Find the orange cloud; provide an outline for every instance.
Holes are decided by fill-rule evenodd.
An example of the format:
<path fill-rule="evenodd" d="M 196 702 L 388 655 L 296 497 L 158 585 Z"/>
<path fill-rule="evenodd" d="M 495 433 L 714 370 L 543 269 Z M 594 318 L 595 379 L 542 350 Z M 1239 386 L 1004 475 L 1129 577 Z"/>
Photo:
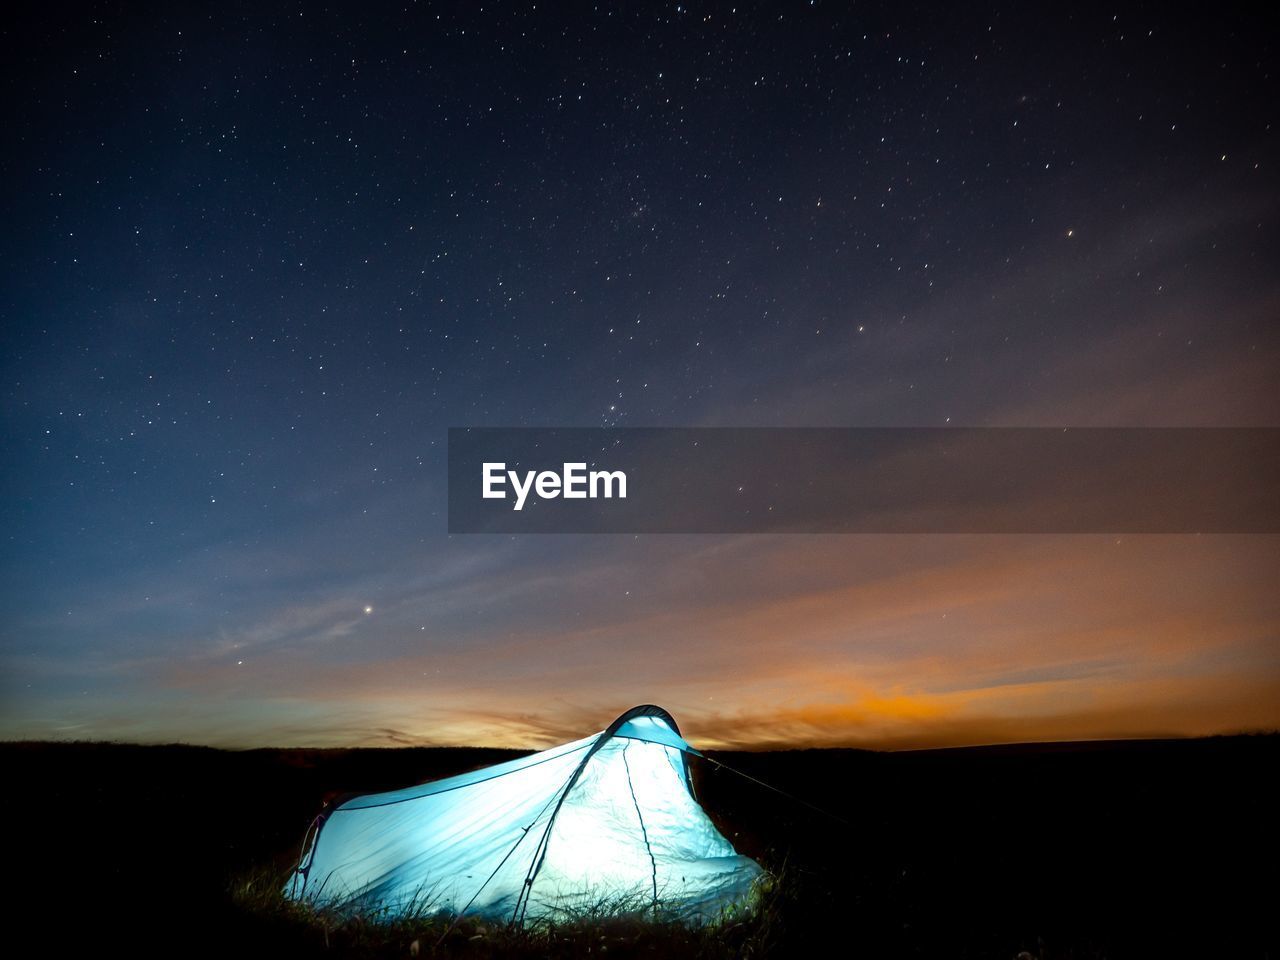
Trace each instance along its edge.
<path fill-rule="evenodd" d="M 148 688 L 127 706 L 82 696 L 53 709 L 46 728 L 108 730 L 133 739 L 190 739 L 236 746 L 423 742 L 538 747 L 591 732 L 637 701 L 670 707 L 694 740 L 709 746 L 848 745 L 901 748 L 1002 741 L 1209 733 L 1280 725 L 1280 537 L 971 537 L 832 537 L 650 538 L 604 563 L 562 569 L 508 568 L 379 605 L 377 616 L 354 615 L 347 601 L 289 608 L 233 634 L 212 634 L 186 657 L 97 664 L 92 668 L 125 683 L 140 677 Z"/>

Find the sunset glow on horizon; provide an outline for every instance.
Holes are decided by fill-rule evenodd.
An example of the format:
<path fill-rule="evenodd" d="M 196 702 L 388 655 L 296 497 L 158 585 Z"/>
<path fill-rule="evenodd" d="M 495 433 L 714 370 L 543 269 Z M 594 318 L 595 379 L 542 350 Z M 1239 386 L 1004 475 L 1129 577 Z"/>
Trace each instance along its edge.
<path fill-rule="evenodd" d="M 623 550 L 602 540 L 578 545 L 594 561 L 577 570 L 567 559 L 545 567 L 538 541 L 489 543 L 472 570 L 423 578 L 413 591 L 380 597 L 373 613 L 352 596 L 283 607 L 268 618 L 185 645 L 180 656 L 141 652 L 135 660 L 72 667 L 84 689 L 57 702 L 58 721 L 10 727 L 9 736 L 199 742 L 229 747 L 443 745 L 539 748 L 593 732 L 636 701 L 668 706 L 694 742 L 708 748 L 842 746 L 899 749 L 1016 741 L 1204 735 L 1280 727 L 1280 686 L 1274 669 L 1280 609 L 1274 537 L 803 536 L 639 539 Z"/>

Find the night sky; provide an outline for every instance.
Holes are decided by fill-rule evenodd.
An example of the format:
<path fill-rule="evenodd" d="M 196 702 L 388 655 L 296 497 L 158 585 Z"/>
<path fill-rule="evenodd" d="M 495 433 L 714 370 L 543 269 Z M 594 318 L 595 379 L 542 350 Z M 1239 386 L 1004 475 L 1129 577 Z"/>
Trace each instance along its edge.
<path fill-rule="evenodd" d="M 589 733 L 635 702 L 666 705 L 696 743 L 917 746 L 1014 740 L 1207 733 L 1280 726 L 1280 544 L 1271 536 L 448 536 L 444 512 L 448 426 L 1280 426 L 1280 239 L 1274 32 L 1225 4 L 1182 18 L 1169 6 L 664 5 L 217 6 L 215 12 L 120 4 L 33 10 L 6 20 L 0 380 L 3 437 L 0 737 L 192 741 L 226 746 L 464 743 L 535 746 Z"/>

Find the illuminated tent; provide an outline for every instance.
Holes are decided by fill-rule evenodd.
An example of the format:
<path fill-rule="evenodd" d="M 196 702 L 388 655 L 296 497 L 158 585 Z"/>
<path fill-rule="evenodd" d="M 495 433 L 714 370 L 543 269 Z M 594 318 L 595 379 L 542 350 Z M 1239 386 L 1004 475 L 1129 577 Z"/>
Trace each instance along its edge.
<path fill-rule="evenodd" d="M 324 908 L 390 919 L 408 916 L 466 916 L 518 923 L 568 920 L 621 913 L 694 923 L 711 923 L 749 908 L 763 870 L 720 835 L 695 798 L 688 768 L 688 755 L 700 755 L 681 737 L 675 720 L 660 707 L 642 706 L 629 710 L 598 734 L 516 760 L 420 786 L 348 799 L 320 819 L 284 892 L 287 897 Z"/>

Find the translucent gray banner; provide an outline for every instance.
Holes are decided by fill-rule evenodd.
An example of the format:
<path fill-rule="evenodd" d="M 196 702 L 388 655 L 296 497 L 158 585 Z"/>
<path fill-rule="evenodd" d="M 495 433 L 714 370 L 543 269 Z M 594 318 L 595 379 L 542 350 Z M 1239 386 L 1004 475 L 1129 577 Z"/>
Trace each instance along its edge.
<path fill-rule="evenodd" d="M 451 428 L 449 432 L 449 531 L 457 533 L 1280 533 L 1280 429 L 1266 428 L 615 428 Z"/>

